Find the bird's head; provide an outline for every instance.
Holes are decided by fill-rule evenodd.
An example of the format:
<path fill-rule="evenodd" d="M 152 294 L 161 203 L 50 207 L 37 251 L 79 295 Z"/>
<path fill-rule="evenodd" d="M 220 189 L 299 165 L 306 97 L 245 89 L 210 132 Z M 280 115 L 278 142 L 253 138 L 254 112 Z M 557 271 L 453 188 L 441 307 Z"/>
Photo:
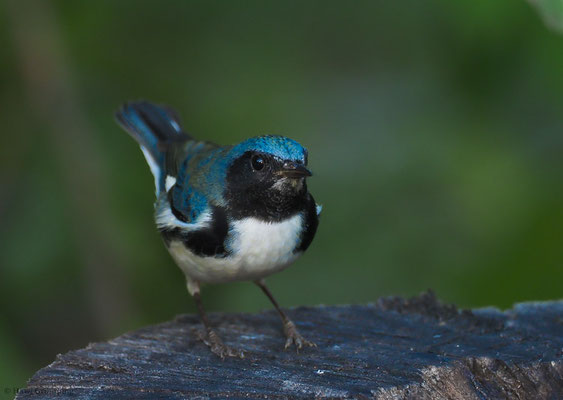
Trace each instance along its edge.
<path fill-rule="evenodd" d="M 305 179 L 312 175 L 307 166 L 307 150 L 296 141 L 282 136 L 262 136 L 249 139 L 233 147 L 231 153 L 232 161 L 227 169 L 225 195 L 231 211 L 242 217 L 253 216 L 268 220 L 280 220 L 290 215 L 299 209 L 305 199 L 307 192 Z"/>

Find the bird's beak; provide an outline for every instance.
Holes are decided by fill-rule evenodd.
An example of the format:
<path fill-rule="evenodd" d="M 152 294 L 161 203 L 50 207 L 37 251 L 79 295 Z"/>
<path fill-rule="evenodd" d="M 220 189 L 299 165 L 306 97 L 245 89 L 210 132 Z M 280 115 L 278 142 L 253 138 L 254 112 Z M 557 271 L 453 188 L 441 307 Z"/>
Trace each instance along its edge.
<path fill-rule="evenodd" d="M 285 177 L 290 178 L 294 178 L 294 179 L 312 176 L 312 172 L 303 165 L 293 162 L 288 161 L 283 164 L 282 168 L 279 172 L 279 174 Z"/>

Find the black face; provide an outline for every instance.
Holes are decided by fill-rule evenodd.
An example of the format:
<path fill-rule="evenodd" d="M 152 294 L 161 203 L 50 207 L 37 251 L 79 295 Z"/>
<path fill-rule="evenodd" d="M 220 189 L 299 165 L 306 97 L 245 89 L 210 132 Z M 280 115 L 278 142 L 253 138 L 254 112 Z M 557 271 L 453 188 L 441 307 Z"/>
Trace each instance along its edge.
<path fill-rule="evenodd" d="M 302 211 L 306 201 L 307 190 L 305 178 L 311 175 L 302 163 L 278 159 L 269 154 L 254 152 L 246 152 L 234 162 L 227 172 L 227 184 L 225 195 L 228 205 L 229 213 L 235 218 L 255 217 L 267 221 L 279 221 Z"/>

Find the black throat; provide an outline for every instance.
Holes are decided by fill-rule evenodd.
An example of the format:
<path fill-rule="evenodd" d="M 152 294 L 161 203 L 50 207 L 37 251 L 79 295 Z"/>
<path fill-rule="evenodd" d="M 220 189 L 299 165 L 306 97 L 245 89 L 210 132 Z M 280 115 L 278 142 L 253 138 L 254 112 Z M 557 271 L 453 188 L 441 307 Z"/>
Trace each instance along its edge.
<path fill-rule="evenodd" d="M 307 197 L 307 186 L 304 180 L 298 188 L 288 185 L 280 189 L 273 186 L 279 178 L 274 174 L 257 174 L 248 168 L 248 157 L 241 157 L 229 168 L 226 179 L 227 183 L 224 194 L 227 205 L 228 213 L 232 218 L 239 219 L 252 217 L 269 222 L 279 222 L 305 210 L 308 204 Z"/>
<path fill-rule="evenodd" d="M 291 217 L 305 210 L 307 205 L 306 196 L 306 189 L 298 196 L 294 195 L 290 196 L 281 192 L 273 190 L 264 192 L 255 191 L 257 192 L 250 191 L 243 194 L 229 191 L 226 192 L 226 198 L 229 205 L 228 208 L 229 214 L 236 219 L 240 219 L 248 217 L 252 217 L 269 222 L 278 222 Z"/>

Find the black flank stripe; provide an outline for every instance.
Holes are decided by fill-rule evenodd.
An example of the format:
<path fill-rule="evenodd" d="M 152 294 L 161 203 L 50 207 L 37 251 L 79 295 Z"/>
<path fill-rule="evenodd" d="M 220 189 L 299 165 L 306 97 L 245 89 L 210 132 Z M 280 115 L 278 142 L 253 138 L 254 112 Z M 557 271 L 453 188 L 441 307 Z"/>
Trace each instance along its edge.
<path fill-rule="evenodd" d="M 201 229 L 193 232 L 189 232 L 183 244 L 195 254 L 201 256 L 215 256 L 224 257 L 227 253 L 224 246 L 224 243 L 228 233 L 228 223 L 226 214 L 224 209 L 220 207 L 213 207 L 212 212 L 212 221 L 209 228 Z"/>
<path fill-rule="evenodd" d="M 307 199 L 307 206 L 304 217 L 305 217 L 305 225 L 301 237 L 301 241 L 298 247 L 293 252 L 300 252 L 304 251 L 308 248 L 312 241 L 316 233 L 318 225 L 318 216 L 316 210 L 316 204 L 312 196 L 313 195 L 308 194 Z"/>
<path fill-rule="evenodd" d="M 228 222 L 225 210 L 221 207 L 213 207 L 211 224 L 209 227 L 201 229 L 195 231 L 185 232 L 179 228 L 175 228 L 171 230 L 160 230 L 166 244 L 169 245 L 172 240 L 179 240 L 183 242 L 184 246 L 196 255 L 204 257 L 225 257 L 228 253 L 225 248 L 225 242 L 228 232 Z"/>

